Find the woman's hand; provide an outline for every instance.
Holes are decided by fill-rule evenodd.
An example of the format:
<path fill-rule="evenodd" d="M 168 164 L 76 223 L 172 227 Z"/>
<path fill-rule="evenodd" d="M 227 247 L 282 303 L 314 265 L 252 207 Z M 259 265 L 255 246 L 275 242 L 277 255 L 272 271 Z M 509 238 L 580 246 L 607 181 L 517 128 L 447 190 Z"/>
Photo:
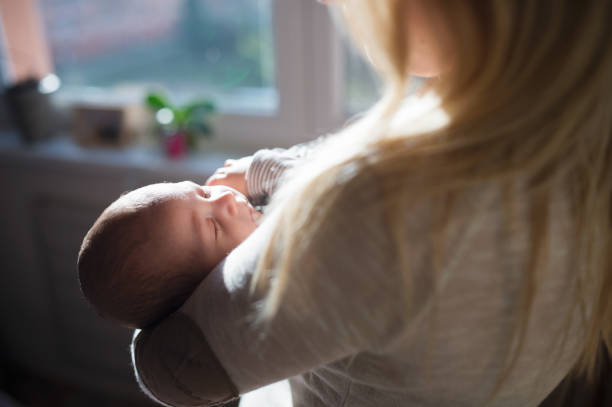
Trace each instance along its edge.
<path fill-rule="evenodd" d="M 235 160 L 231 159 L 226 160 L 223 168 L 218 168 L 212 176 L 207 179 L 205 185 L 209 186 L 218 185 L 222 185 L 231 187 L 237 190 L 246 196 L 248 196 L 246 177 L 247 171 L 252 161 L 252 155 Z"/>

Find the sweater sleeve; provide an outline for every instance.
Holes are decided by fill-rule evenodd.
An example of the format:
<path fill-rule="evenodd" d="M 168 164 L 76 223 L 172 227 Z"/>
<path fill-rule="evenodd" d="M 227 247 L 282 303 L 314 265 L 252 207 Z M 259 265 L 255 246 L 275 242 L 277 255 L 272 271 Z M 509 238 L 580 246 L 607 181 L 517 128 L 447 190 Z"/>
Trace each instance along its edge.
<path fill-rule="evenodd" d="M 293 168 L 301 162 L 309 157 L 326 138 L 326 136 L 321 136 L 315 140 L 297 145 L 287 149 L 280 148 L 259 150 L 253 155 L 253 159 L 246 173 L 247 188 L 249 199 L 256 205 L 265 205 L 270 197 L 276 191 L 287 171 Z"/>
<path fill-rule="evenodd" d="M 257 388 L 366 351 L 375 351 L 384 347 L 402 327 L 405 322 L 403 290 L 382 211 L 367 203 L 376 191 L 365 177 L 360 177 L 359 182 L 337 201 L 329 221 L 318 229 L 317 238 L 306 242 L 306 249 L 292 261 L 291 276 L 277 314 L 268 324 L 256 323 L 255 317 L 262 298 L 251 295 L 250 287 L 260 254 L 268 244 L 277 245 L 271 235 L 280 211 L 272 212 L 257 230 L 208 275 L 192 296 L 177 313 L 155 327 L 144 330 L 136 338 L 133 344 L 136 374 L 145 390 L 168 405 L 179 406 L 207 406 L 226 401 Z M 145 334 L 147 340 L 138 340 Z M 182 339 L 188 334 L 190 339 Z"/>

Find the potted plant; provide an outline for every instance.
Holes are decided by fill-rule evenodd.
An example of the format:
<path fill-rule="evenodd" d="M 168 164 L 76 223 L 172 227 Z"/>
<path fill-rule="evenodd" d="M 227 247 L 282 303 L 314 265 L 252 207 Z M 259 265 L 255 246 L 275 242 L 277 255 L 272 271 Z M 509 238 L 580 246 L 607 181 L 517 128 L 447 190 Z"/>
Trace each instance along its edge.
<path fill-rule="evenodd" d="M 167 156 L 172 159 L 177 159 L 183 157 L 188 151 L 196 148 L 200 137 L 208 138 L 212 136 L 213 130 L 209 122 L 212 114 L 216 112 L 216 108 L 213 102 L 209 100 L 201 100 L 178 106 L 172 104 L 166 96 L 158 92 L 150 92 L 146 98 L 146 104 L 150 110 L 154 113 L 156 122 L 163 138 L 164 149 Z"/>

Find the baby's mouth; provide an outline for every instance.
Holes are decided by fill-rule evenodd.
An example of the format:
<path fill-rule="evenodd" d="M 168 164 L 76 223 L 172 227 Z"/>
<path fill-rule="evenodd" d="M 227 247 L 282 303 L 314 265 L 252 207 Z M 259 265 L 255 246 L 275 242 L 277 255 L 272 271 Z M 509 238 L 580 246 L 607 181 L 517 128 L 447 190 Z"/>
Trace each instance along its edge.
<path fill-rule="evenodd" d="M 250 204 L 248 207 L 252 221 L 258 226 L 263 215 L 258 211 L 254 209 Z"/>

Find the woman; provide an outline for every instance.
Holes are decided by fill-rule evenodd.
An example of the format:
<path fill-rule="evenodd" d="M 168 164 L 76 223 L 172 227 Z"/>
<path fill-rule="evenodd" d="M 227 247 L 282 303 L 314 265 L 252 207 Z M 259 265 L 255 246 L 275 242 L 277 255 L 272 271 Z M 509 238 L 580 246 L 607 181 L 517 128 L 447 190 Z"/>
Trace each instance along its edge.
<path fill-rule="evenodd" d="M 607 0 L 489 0 L 348 0 L 337 2 L 351 34 L 382 75 L 388 88 L 384 98 L 367 116 L 319 146 L 280 189 L 262 226 L 218 266 L 177 313 L 152 327 L 136 333 L 133 345 L 134 365 L 142 387 L 155 398 L 170 405 L 216 405 L 277 380 L 290 378 L 294 406 L 537 406 L 570 371 L 591 372 L 602 341 L 612 346 L 612 279 L 610 241 L 612 185 L 612 27 L 612 3 Z M 421 98 L 403 101 L 410 74 L 434 77 Z"/>

